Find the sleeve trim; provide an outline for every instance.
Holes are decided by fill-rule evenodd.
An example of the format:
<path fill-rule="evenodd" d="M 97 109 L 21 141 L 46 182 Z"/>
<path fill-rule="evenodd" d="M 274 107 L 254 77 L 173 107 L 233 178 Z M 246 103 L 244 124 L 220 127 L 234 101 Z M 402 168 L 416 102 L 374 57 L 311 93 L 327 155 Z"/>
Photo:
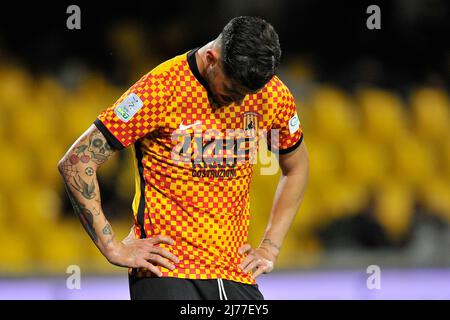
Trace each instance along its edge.
<path fill-rule="evenodd" d="M 108 142 L 114 149 L 119 150 L 123 149 L 124 147 L 120 141 L 113 135 L 103 123 L 100 119 L 97 118 L 94 122 L 94 124 L 97 128 L 104 136 Z"/>
<path fill-rule="evenodd" d="M 278 154 L 287 154 L 293 151 L 298 148 L 301 144 L 303 140 L 303 134 L 302 132 L 300 139 L 292 146 L 285 149 L 282 149 L 278 150 Z M 271 152 L 275 152 L 275 150 L 273 151 L 270 147 L 270 145 L 268 145 L 268 148 Z"/>

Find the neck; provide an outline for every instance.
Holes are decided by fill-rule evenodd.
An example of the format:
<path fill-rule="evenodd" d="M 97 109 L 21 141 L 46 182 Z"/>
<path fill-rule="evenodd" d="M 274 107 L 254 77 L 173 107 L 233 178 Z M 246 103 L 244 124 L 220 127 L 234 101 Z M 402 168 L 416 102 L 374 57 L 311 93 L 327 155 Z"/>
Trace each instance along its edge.
<path fill-rule="evenodd" d="M 201 76 L 205 79 L 206 79 L 206 51 L 209 49 L 213 48 L 214 42 L 215 41 L 211 41 L 199 49 L 195 54 L 196 61 L 199 72 Z"/>

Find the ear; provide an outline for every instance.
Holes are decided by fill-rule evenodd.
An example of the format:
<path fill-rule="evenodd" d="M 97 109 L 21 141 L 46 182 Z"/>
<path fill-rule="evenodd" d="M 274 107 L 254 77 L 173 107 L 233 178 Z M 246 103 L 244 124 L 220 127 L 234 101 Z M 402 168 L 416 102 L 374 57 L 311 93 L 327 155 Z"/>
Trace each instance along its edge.
<path fill-rule="evenodd" d="M 206 58 L 207 66 L 213 66 L 217 64 L 219 60 L 219 55 L 217 51 L 213 49 L 208 49 L 206 52 Z"/>

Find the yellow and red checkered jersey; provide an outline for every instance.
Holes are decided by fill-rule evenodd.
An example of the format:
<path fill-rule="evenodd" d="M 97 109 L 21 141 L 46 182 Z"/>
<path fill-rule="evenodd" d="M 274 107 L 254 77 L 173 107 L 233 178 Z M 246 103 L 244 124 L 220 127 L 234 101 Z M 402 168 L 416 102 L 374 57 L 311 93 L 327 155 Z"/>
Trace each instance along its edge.
<path fill-rule="evenodd" d="M 133 204 L 135 220 L 135 234 L 137 238 L 153 237 L 160 234 L 169 236 L 177 243 L 173 246 L 160 245 L 169 250 L 181 260 L 173 272 L 161 266 L 162 276 L 195 279 L 209 279 L 220 278 L 245 283 L 256 283 L 252 278 L 237 267 L 242 258 L 236 251 L 247 242 L 250 214 L 249 187 L 253 169 L 249 148 L 259 141 L 260 134 L 254 133 L 276 129 L 278 138 L 269 145 L 272 151 L 289 152 L 300 145 L 303 137 L 293 98 L 287 87 L 277 77 L 273 77 L 258 93 L 247 95 L 241 105 L 233 104 L 219 108 L 213 108 L 209 100 L 207 84 L 200 74 L 195 59 L 196 49 L 165 62 L 148 73 L 122 95 L 114 105 L 102 112 L 94 123 L 114 148 L 120 149 L 132 146 L 136 159 L 136 193 Z M 132 270 L 139 276 L 152 276 L 151 272 L 143 270 Z"/>

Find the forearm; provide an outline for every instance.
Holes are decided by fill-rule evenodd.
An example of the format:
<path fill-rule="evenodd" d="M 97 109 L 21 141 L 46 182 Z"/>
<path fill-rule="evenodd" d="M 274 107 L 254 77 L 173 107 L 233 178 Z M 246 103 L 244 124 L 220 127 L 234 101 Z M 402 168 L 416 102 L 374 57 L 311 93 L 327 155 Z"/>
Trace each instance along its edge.
<path fill-rule="evenodd" d="M 296 155 L 291 157 L 287 156 L 281 161 L 282 167 L 282 175 L 278 184 L 274 199 L 272 208 L 267 226 L 263 237 L 262 242 L 278 249 L 278 252 L 299 209 L 305 193 L 309 171 L 309 163 L 308 154 L 306 150 L 306 146 L 303 145 Z"/>
<path fill-rule="evenodd" d="M 80 138 L 69 150 L 59 163 L 58 168 L 63 179 L 68 196 L 75 212 L 87 233 L 105 257 L 109 257 L 114 246 L 115 240 L 114 233 L 111 226 L 106 218 L 101 206 L 101 199 L 99 186 L 96 172 L 100 163 L 93 152 L 89 152 L 89 145 L 91 141 L 91 136 L 85 135 Z"/>
<path fill-rule="evenodd" d="M 112 244 L 115 239 L 114 233 L 111 226 L 105 216 L 101 207 L 97 178 L 94 176 L 91 177 L 91 183 L 95 197 L 91 199 L 85 197 L 89 194 L 81 193 L 75 185 L 77 180 L 86 181 L 82 176 L 77 177 L 69 175 L 63 175 L 64 182 L 67 193 L 75 212 L 87 233 L 92 240 L 103 254 L 107 257 L 112 248 Z"/>
<path fill-rule="evenodd" d="M 300 174 L 281 177 L 277 189 L 268 223 L 262 241 L 275 247 L 279 250 L 296 215 L 304 196 L 304 192 L 306 188 L 307 174 Z"/>

